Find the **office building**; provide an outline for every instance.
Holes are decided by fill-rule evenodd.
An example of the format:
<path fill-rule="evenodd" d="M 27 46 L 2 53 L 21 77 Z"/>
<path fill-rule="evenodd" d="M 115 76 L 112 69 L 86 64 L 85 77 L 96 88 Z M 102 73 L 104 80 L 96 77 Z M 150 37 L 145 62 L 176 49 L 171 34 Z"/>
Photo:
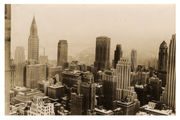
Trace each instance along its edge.
<path fill-rule="evenodd" d="M 165 41 L 163 41 L 160 46 L 159 48 L 159 52 L 158 65 L 158 76 L 162 81 L 162 85 L 164 88 L 166 84 L 166 80 L 167 68 L 167 63 L 168 53 L 168 49 L 167 45 Z"/>
<path fill-rule="evenodd" d="M 66 64 L 67 64 L 68 50 L 68 45 L 67 40 L 59 40 L 58 45 L 58 47 L 57 51 L 58 49 L 57 54 L 57 66 L 62 66 L 64 69 L 65 65 Z"/>
<path fill-rule="evenodd" d="M 105 36 L 99 36 L 101 37 L 97 37 L 96 40 L 96 44 L 95 59 L 94 66 L 97 72 L 99 70 L 109 69 L 110 65 L 110 38 L 109 38 Z"/>
<path fill-rule="evenodd" d="M 169 53 L 167 67 L 167 71 L 166 86 L 161 98 L 161 101 L 171 107 L 175 110 L 176 108 L 176 96 L 175 98 L 176 94 L 176 35 L 174 34 L 171 39 L 169 46 Z"/>
<path fill-rule="evenodd" d="M 131 71 L 135 71 L 137 66 L 137 51 L 133 49 L 131 52 Z"/>
<path fill-rule="evenodd" d="M 121 57 L 122 59 L 123 53 L 123 52 L 120 44 L 117 44 L 116 46 L 116 50 L 114 52 L 114 58 L 113 63 L 113 67 L 116 68 L 116 65 L 120 59 Z"/>
<path fill-rule="evenodd" d="M 24 73 L 25 75 L 25 58 L 24 47 L 19 47 L 21 46 L 17 47 L 16 47 L 14 60 L 15 66 L 15 82 L 14 80 L 15 86 L 19 86 L 23 87 L 25 83 L 24 84 L 25 78 L 23 77 L 25 77 Z"/>
<path fill-rule="evenodd" d="M 103 82 L 103 89 L 104 99 L 103 104 L 106 110 L 107 109 L 111 109 L 112 111 L 113 107 L 113 103 L 116 99 L 116 90 L 117 76 L 114 75 L 114 71 L 112 70 L 106 70 L 103 74 L 102 78 Z"/>
<path fill-rule="evenodd" d="M 10 53 L 11 49 L 11 6 L 10 4 L 6 4 L 5 7 L 5 114 L 8 115 L 9 115 L 10 109 L 9 110 L 10 106 L 9 108 L 10 104 L 10 86 L 11 80 L 10 76 L 11 77 L 10 65 L 11 51 Z"/>
<path fill-rule="evenodd" d="M 36 65 L 27 65 L 26 68 L 26 87 L 34 89 L 34 88 L 38 88 L 38 83 L 44 80 L 46 80 L 46 65 L 38 64 L 34 64 Z"/>
<path fill-rule="evenodd" d="M 33 17 L 33 20 L 31 25 L 29 38 L 28 41 L 28 60 L 31 65 L 31 63 L 35 64 L 33 63 L 37 64 L 39 59 L 39 40 L 37 27 L 35 19 L 35 17 Z"/>
<path fill-rule="evenodd" d="M 70 106 L 71 115 L 82 115 L 84 111 L 83 108 L 83 95 L 75 93 L 71 93 L 71 108 Z"/>

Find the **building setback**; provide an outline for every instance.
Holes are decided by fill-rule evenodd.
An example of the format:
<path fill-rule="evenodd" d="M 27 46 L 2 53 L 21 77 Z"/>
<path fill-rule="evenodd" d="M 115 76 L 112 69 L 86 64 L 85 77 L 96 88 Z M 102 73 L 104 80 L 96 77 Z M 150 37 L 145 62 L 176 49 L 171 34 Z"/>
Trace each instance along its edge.
<path fill-rule="evenodd" d="M 68 51 L 68 47 L 67 40 L 59 40 L 58 44 L 57 59 L 57 66 L 62 66 L 64 68 L 67 63 Z"/>
<path fill-rule="evenodd" d="M 119 44 L 116 45 L 116 50 L 114 52 L 114 58 L 113 63 L 113 67 L 116 68 L 116 65 L 120 59 L 121 57 L 122 59 L 123 53 L 123 52 L 121 48 L 121 45 Z"/>
<path fill-rule="evenodd" d="M 169 53 L 167 67 L 167 71 L 166 86 L 164 91 L 163 92 L 161 99 L 161 101 L 174 109 L 176 108 L 176 99 L 175 94 L 176 96 L 176 90 L 175 92 L 176 88 L 176 35 L 174 34 L 171 39 L 169 46 Z"/>
<path fill-rule="evenodd" d="M 38 63 L 39 55 L 39 41 L 37 27 L 35 19 L 35 17 L 33 17 L 33 19 L 30 30 L 30 35 L 28 41 L 28 61 L 31 63 Z"/>
<path fill-rule="evenodd" d="M 166 80 L 167 68 L 167 61 L 168 53 L 168 49 L 167 45 L 165 41 L 163 41 L 160 46 L 159 48 L 159 52 L 158 67 L 158 76 L 162 81 L 162 85 L 164 88 L 166 84 Z"/>
<path fill-rule="evenodd" d="M 100 70 L 109 69 L 110 65 L 110 38 L 109 38 L 105 36 L 99 36 L 101 37 L 97 37 L 96 40 L 96 47 L 95 56 L 95 60 L 94 64 L 95 68 L 97 71 Z"/>

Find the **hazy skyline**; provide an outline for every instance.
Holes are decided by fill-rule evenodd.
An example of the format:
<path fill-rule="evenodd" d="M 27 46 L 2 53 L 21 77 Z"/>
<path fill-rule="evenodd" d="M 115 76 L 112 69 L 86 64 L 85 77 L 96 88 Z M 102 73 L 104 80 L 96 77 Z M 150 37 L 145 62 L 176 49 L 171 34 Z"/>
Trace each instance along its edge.
<path fill-rule="evenodd" d="M 123 56 L 129 57 L 131 49 L 137 49 L 137 58 L 158 57 L 158 52 L 160 43 L 165 40 L 169 44 L 171 36 L 175 33 L 176 26 L 175 23 L 175 5 L 172 4 L 168 5 L 125 5 L 121 4 L 117 5 L 25 5 L 21 5 L 12 5 L 12 43 L 11 45 L 12 57 L 14 57 L 14 53 L 16 46 L 23 46 L 25 50 L 26 57 L 27 59 L 28 39 L 30 32 L 30 26 L 34 15 L 35 16 L 38 29 L 38 33 L 40 42 L 40 55 L 44 54 L 43 53 L 43 46 L 46 50 L 46 55 L 48 55 L 49 59 L 57 59 L 57 49 L 58 41 L 64 39 L 68 41 L 68 55 L 74 56 L 82 51 L 88 49 L 93 51 L 90 52 L 95 53 L 96 37 L 101 36 L 107 36 L 111 38 L 111 57 L 114 52 L 116 44 L 122 44 Z"/>

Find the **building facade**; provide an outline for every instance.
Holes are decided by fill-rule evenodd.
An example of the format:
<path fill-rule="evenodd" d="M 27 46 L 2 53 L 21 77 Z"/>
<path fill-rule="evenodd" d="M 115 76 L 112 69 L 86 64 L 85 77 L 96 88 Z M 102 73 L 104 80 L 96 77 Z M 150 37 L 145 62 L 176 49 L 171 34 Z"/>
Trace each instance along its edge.
<path fill-rule="evenodd" d="M 58 49 L 57 54 L 57 66 L 62 66 L 64 69 L 66 62 L 67 64 L 68 52 L 68 45 L 67 40 L 59 40 L 58 44 L 58 48 L 57 51 Z"/>
<path fill-rule="evenodd" d="M 100 70 L 109 69 L 110 65 L 110 38 L 109 38 L 105 36 L 99 36 L 101 37 L 97 37 L 96 40 L 96 47 L 95 56 L 95 60 L 94 64 L 95 68 L 97 71 Z"/>
<path fill-rule="evenodd" d="M 37 27 L 35 19 L 35 17 L 33 17 L 33 19 L 30 30 L 30 35 L 28 41 L 28 61 L 31 63 L 38 63 L 39 55 L 39 39 L 38 34 Z"/>

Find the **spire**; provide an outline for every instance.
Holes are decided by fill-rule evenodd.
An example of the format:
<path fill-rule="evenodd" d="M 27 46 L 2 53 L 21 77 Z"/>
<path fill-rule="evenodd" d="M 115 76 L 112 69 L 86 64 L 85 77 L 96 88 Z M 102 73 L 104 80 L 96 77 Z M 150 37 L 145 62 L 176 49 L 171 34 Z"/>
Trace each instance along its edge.
<path fill-rule="evenodd" d="M 35 17 L 34 15 L 33 18 L 30 30 L 30 35 L 37 35 L 37 27 Z"/>

